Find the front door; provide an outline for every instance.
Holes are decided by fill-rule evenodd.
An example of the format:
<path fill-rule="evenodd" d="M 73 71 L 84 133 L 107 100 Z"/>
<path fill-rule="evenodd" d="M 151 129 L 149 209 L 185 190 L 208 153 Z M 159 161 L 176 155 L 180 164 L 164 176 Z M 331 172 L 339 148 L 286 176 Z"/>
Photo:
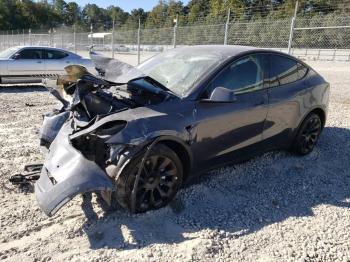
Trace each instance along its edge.
<path fill-rule="evenodd" d="M 268 109 L 268 103 L 267 88 L 265 88 L 264 83 L 268 62 L 267 57 L 262 54 L 253 54 L 240 58 L 222 70 L 211 82 L 205 91 L 202 98 L 209 98 L 212 91 L 217 87 L 224 87 L 235 91 L 236 101 L 227 103 L 214 102 L 199 100 L 196 106 L 195 143 L 193 143 L 193 149 L 195 164 L 197 169 L 208 168 L 226 159 L 228 155 L 234 151 L 262 141 L 262 133 Z"/>
<path fill-rule="evenodd" d="M 45 74 L 45 62 L 42 49 L 36 48 L 27 48 L 21 50 L 16 54 L 8 62 L 8 72 L 10 76 L 16 76 L 21 77 L 37 75 Z"/>

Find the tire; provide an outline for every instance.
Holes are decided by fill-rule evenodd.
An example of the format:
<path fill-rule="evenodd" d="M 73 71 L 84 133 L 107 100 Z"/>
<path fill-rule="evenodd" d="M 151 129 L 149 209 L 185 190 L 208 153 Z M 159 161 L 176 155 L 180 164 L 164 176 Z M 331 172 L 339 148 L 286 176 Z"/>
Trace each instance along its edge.
<path fill-rule="evenodd" d="M 313 149 L 316 144 L 322 130 L 322 122 L 319 115 L 315 113 L 310 113 L 305 119 L 302 123 L 292 144 L 291 148 L 293 152 L 299 155 L 304 155 L 308 154 L 313 151 Z"/>
<path fill-rule="evenodd" d="M 144 164 L 144 169 L 141 173 L 139 182 L 137 187 L 137 191 L 134 209 L 132 207 L 132 193 L 134 186 L 135 178 L 144 155 L 142 154 L 131 161 L 124 169 L 118 178 L 115 180 L 116 190 L 112 196 L 112 206 L 116 202 L 124 208 L 132 212 L 139 213 L 161 208 L 168 204 L 174 197 L 182 184 L 183 178 L 183 167 L 180 159 L 174 151 L 168 147 L 162 144 L 155 144 Z"/>

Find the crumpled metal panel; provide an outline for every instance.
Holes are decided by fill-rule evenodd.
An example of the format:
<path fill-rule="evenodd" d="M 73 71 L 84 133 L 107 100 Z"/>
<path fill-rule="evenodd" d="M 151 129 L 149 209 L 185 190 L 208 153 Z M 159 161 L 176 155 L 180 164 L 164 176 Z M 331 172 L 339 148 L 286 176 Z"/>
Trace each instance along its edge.
<path fill-rule="evenodd" d="M 68 118 L 70 113 L 69 111 L 64 111 L 58 114 L 52 113 L 45 114 L 44 118 L 43 123 L 39 133 L 39 139 L 49 143 L 51 143 L 55 138 L 63 125 Z"/>
<path fill-rule="evenodd" d="M 126 63 L 120 61 L 116 59 L 111 58 L 100 55 L 94 52 L 90 52 L 90 57 L 95 65 L 97 69 L 103 72 L 105 80 L 116 83 L 127 83 L 131 80 L 139 78 L 145 77 L 145 74 L 136 68 Z"/>
<path fill-rule="evenodd" d="M 35 185 L 35 194 L 40 207 L 48 216 L 52 216 L 54 214 L 66 203 L 77 195 L 85 192 L 106 191 L 113 191 L 113 184 L 111 180 L 107 175 L 95 162 L 88 160 L 77 150 L 69 143 L 68 136 L 71 130 L 70 126 L 65 124 L 52 144 L 51 144 L 49 152 L 44 164 L 40 178 Z"/>

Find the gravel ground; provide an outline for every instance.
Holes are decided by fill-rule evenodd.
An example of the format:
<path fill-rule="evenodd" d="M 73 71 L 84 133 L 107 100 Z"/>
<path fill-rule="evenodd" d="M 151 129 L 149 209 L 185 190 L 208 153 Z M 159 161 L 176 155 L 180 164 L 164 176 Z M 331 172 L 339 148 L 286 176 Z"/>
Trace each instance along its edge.
<path fill-rule="evenodd" d="M 92 205 L 78 196 L 52 218 L 47 218 L 39 209 L 30 188 L 21 191 L 8 183 L 8 177 L 15 172 L 20 172 L 24 164 L 41 162 L 42 158 L 38 148 L 37 131 L 41 124 L 41 114 L 50 109 L 56 102 L 42 89 L 34 87 L 28 88 L 0 88 L 0 192 L 0 261 L 58 261 L 62 260 L 117 261 L 123 260 L 138 261 L 200 261 L 350 261 L 350 102 L 350 63 L 310 62 L 312 66 L 330 82 L 332 87 L 329 117 L 318 145 L 310 156 L 296 157 L 286 152 L 270 152 L 239 165 L 224 167 L 202 176 L 192 184 L 181 190 L 171 205 L 160 210 L 138 215 L 131 215 L 122 211 L 109 214 L 104 213 L 93 198 Z"/>

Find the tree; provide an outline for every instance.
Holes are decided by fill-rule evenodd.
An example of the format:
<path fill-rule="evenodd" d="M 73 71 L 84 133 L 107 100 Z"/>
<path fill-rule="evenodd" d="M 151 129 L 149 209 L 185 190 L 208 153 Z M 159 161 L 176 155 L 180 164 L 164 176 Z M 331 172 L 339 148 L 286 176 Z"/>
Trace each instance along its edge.
<path fill-rule="evenodd" d="M 147 28 L 162 27 L 165 25 L 165 21 L 169 18 L 166 15 L 168 6 L 167 5 L 165 2 L 165 1 L 160 0 L 159 2 L 152 10 L 148 15 L 146 21 L 146 26 Z"/>
<path fill-rule="evenodd" d="M 60 17 L 62 18 L 63 21 L 64 17 L 66 17 L 66 9 L 67 5 L 65 1 L 63 0 L 54 0 L 53 3 L 54 12 Z"/>
<path fill-rule="evenodd" d="M 83 18 L 85 23 L 89 28 L 90 23 L 92 25 L 94 29 L 98 29 L 98 30 L 104 27 L 105 18 L 105 14 L 104 11 L 95 4 L 87 4 L 84 8 L 82 14 L 83 12 Z"/>
<path fill-rule="evenodd" d="M 107 8 L 108 22 L 108 28 L 111 28 L 112 26 L 112 21 L 114 20 L 116 24 L 117 25 L 121 26 L 121 25 L 125 24 L 129 16 L 129 14 L 119 7 L 115 6 L 110 6 Z"/>
<path fill-rule="evenodd" d="M 68 25 L 78 24 L 80 23 L 82 19 L 81 15 L 81 11 L 77 3 L 73 2 L 69 2 L 66 6 L 66 12 L 65 23 Z"/>
<path fill-rule="evenodd" d="M 179 17 L 179 22 L 183 20 L 184 20 L 184 7 L 182 2 L 180 1 L 178 1 L 170 0 L 167 7 L 167 15 L 169 19 L 166 20 L 165 25 L 166 26 L 173 26 L 174 24 L 173 19 L 176 18 L 177 14 Z"/>
<path fill-rule="evenodd" d="M 225 22 L 227 19 L 228 10 L 230 9 L 230 14 L 231 14 L 230 18 L 237 19 L 241 18 L 245 15 L 247 10 L 254 0 L 247 1 L 237 0 L 210 0 L 210 10 L 208 16 L 207 15 L 207 20 L 211 22 Z"/>
<path fill-rule="evenodd" d="M 201 20 L 204 21 L 200 18 L 206 18 L 209 13 L 210 10 L 209 1 L 205 0 L 193 0 L 189 2 L 188 7 L 189 11 L 188 16 L 188 22 L 192 24 L 196 22 Z"/>
<path fill-rule="evenodd" d="M 126 28 L 130 28 L 134 29 L 138 28 L 139 24 L 139 19 L 142 26 L 143 25 L 144 25 L 146 21 L 148 13 L 143 10 L 145 9 L 140 8 L 139 9 L 135 9 L 131 10 L 131 13 L 126 22 L 125 25 Z"/>
<path fill-rule="evenodd" d="M 65 0 L 42 0 L 38 1 L 28 0 L 0 0 L 0 30 L 35 29 L 48 29 L 54 27 L 65 25 L 69 26 L 76 25 L 82 30 L 89 30 L 91 22 L 95 30 L 110 30 L 112 26 L 112 21 L 115 20 L 117 28 L 125 30 L 138 28 L 138 20 L 141 19 L 141 24 L 147 28 L 158 28 L 163 27 L 168 28 L 174 25 L 173 19 L 179 14 L 179 25 L 211 23 L 226 23 L 228 10 L 230 8 L 230 20 L 252 20 L 284 18 L 289 18 L 293 15 L 295 4 L 297 0 L 192 0 L 185 6 L 181 1 L 173 0 L 159 0 L 158 4 L 150 12 L 146 12 L 141 8 L 132 10 L 130 13 L 123 11 L 119 6 L 110 6 L 107 8 L 101 8 L 94 4 L 88 4 L 82 8 L 77 5 L 73 0 L 69 2 L 65 2 Z M 310 16 L 327 17 L 335 13 L 337 19 L 344 16 L 348 16 L 350 12 L 350 0 L 337 1 L 323 0 L 299 0 L 298 16 Z M 164 35 L 169 33 L 166 29 Z"/>

